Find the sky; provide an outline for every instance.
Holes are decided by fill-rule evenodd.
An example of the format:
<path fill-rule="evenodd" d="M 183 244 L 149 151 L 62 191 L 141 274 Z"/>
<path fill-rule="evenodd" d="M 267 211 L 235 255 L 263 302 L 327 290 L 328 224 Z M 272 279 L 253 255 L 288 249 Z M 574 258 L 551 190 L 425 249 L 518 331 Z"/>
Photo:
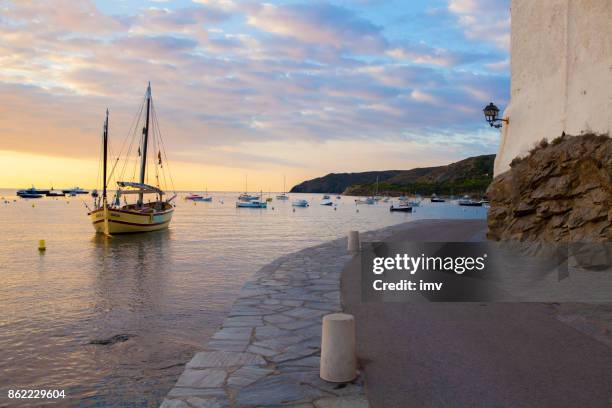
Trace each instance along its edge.
<path fill-rule="evenodd" d="M 93 188 L 98 170 L 100 137 L 106 108 L 110 110 L 109 139 L 118 152 L 150 81 L 175 189 L 242 191 L 247 174 L 250 190 L 281 191 L 285 175 L 287 188 L 303 180 L 335 172 L 400 169 L 446 164 L 474 155 L 496 153 L 500 134 L 485 123 L 481 109 L 492 100 L 502 109 L 509 97 L 509 0 L 389 0 L 319 1 L 157 0 L 55 1 L 0 0 L 0 187 L 67 187 L 76 185 Z"/>

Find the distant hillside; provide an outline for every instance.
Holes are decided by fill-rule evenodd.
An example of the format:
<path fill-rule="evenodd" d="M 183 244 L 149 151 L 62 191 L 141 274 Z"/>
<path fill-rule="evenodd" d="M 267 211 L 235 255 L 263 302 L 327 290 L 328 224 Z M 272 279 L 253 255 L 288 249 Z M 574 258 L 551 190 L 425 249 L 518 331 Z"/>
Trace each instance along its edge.
<path fill-rule="evenodd" d="M 334 173 L 318 178 L 306 181 L 294 187 L 290 192 L 325 193 L 343 193 L 351 195 L 372 195 L 375 189 L 376 178 L 379 178 L 378 190 L 380 194 L 389 195 L 399 195 L 405 193 L 416 193 L 426 195 L 434 193 L 442 195 L 453 194 L 470 194 L 479 195 L 483 194 L 492 180 L 495 155 L 483 155 L 465 159 L 445 166 L 418 168 L 410 170 L 399 170 L 377 171 L 358 173 Z"/>
<path fill-rule="evenodd" d="M 402 173 L 402 170 L 388 170 L 386 171 L 375 171 L 356 173 L 331 173 L 323 177 L 316 178 L 311 180 L 305 181 L 293 187 L 290 192 L 297 193 L 325 193 L 338 194 L 342 193 L 351 186 L 359 184 L 375 183 L 378 176 L 380 181 L 385 181 Z"/>

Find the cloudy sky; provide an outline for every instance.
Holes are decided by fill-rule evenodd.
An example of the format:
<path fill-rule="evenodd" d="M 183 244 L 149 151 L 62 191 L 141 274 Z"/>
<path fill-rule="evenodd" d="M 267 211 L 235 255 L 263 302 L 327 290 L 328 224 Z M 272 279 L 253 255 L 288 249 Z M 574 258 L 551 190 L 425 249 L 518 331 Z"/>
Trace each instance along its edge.
<path fill-rule="evenodd" d="M 177 189 L 240 190 L 248 173 L 250 189 L 279 190 L 285 173 L 288 187 L 304 179 L 335 172 L 408 168 L 444 164 L 476 154 L 495 153 L 500 133 L 487 127 L 480 109 L 491 100 L 504 107 L 509 91 L 509 0 L 442 0 L 266 1 L 210 0 L 0 1 L 0 187 L 83 185 L 91 188 L 96 177 L 101 127 L 105 109 L 111 109 L 111 141 L 118 151 L 138 107 L 149 80 Z"/>

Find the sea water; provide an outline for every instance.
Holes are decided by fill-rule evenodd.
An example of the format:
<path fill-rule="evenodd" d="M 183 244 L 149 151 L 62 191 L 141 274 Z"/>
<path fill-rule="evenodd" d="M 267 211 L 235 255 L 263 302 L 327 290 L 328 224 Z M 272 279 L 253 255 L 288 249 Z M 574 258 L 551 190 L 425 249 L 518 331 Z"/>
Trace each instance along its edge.
<path fill-rule="evenodd" d="M 184 365 L 203 345 L 221 323 L 245 281 L 259 268 L 279 256 L 346 235 L 349 230 L 366 231 L 417 219 L 440 218 L 485 218 L 486 208 L 461 207 L 453 203 L 424 203 L 412 213 L 389 212 L 389 202 L 372 205 L 356 205 L 353 197 L 333 198 L 334 206 L 321 206 L 322 194 L 291 194 L 290 200 L 270 202 L 267 209 L 235 208 L 237 193 L 213 193 L 212 203 L 185 201 L 180 193 L 170 228 L 165 231 L 108 238 L 94 234 L 85 205 L 91 206 L 90 196 L 24 200 L 14 196 L 15 190 L 0 191 L 0 272 L 0 406 L 157 406 L 175 382 Z M 62 400 L 7 400 L 9 389 L 64 390 L 66 398 Z M 300 198 L 309 200 L 310 208 L 293 208 L 290 202 Z M 38 241 L 46 240 L 46 252 L 38 251 Z"/>

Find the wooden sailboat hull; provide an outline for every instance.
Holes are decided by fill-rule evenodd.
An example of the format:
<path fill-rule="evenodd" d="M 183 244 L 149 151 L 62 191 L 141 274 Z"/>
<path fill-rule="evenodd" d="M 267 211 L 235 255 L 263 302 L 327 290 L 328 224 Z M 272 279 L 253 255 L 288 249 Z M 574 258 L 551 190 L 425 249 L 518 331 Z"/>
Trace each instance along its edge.
<path fill-rule="evenodd" d="M 106 222 L 104 209 L 99 209 L 89 213 L 96 232 L 105 233 L 112 235 L 117 234 L 140 233 L 160 230 L 168 227 L 171 221 L 173 213 L 173 208 L 164 211 L 145 213 L 120 209 L 107 209 L 108 225 L 108 233 L 105 226 Z"/>

